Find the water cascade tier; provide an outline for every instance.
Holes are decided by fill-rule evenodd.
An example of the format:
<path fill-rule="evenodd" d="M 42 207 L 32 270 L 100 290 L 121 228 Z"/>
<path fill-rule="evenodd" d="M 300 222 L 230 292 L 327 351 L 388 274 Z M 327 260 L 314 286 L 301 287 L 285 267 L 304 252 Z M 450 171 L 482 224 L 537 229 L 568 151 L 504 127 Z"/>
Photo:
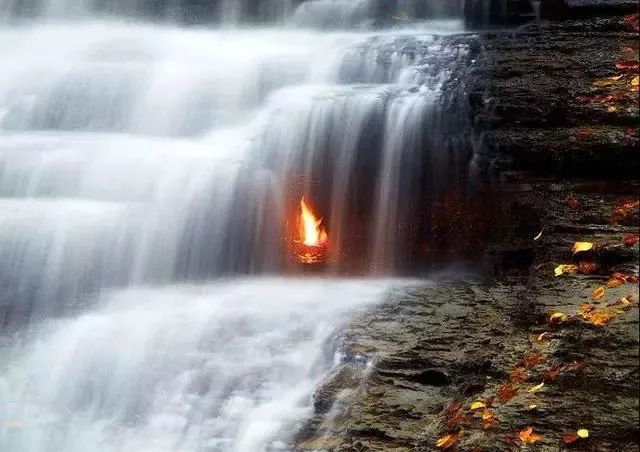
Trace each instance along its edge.
<path fill-rule="evenodd" d="M 325 275 L 392 274 L 426 249 L 433 230 L 428 201 L 465 186 L 473 154 L 466 134 L 467 120 L 454 70 L 466 57 L 466 48 L 447 44 L 438 37 L 460 30 L 453 2 L 408 0 L 394 1 L 294 0 L 236 1 L 160 0 L 149 2 L 110 0 L 0 0 L 0 216 L 0 449 L 4 452 L 193 452 L 289 450 L 291 433 L 309 413 L 314 385 L 330 370 L 340 352 L 332 340 L 339 325 L 366 306 L 384 300 L 384 291 L 396 283 L 381 280 L 285 279 L 273 275 L 306 273 L 290 250 L 301 241 L 294 226 L 302 197 L 316 213 L 327 233 Z"/>

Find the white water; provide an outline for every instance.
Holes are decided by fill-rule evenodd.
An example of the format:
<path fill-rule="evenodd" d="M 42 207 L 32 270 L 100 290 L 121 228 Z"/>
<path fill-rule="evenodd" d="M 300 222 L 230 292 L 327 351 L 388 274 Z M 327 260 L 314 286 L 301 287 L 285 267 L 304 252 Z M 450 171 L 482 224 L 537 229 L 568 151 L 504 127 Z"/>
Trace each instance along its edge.
<path fill-rule="evenodd" d="M 279 273 L 287 262 L 286 219 L 303 194 L 321 205 L 337 256 L 353 237 L 353 196 L 363 179 L 368 183 L 364 195 L 374 218 L 363 239 L 370 243 L 370 268 L 393 268 L 404 193 L 409 179 L 422 177 L 414 156 L 428 146 L 430 152 L 446 152 L 430 117 L 439 115 L 439 98 L 448 70 L 429 73 L 418 55 L 443 51 L 431 34 L 457 31 L 459 22 L 434 22 L 400 30 L 327 32 L 290 28 L 234 29 L 188 29 L 115 19 L 96 20 L 93 2 L 47 0 L 37 15 L 68 22 L 28 20 L 0 28 L 0 359 L 0 452 L 245 452 L 290 449 L 290 437 L 310 413 L 312 389 L 335 363 L 331 341 L 337 330 L 361 309 L 383 300 L 390 283 L 371 280 L 219 279 L 223 275 Z M 345 13 L 343 8 L 323 1 L 310 6 L 330 15 Z M 304 11 L 284 0 L 284 12 L 303 22 Z M 233 2 L 224 2 L 226 16 L 237 16 Z M 5 12 L 18 4 L 0 1 Z M 125 1 L 117 12 L 129 16 Z M 448 162 L 446 155 L 428 161 Z M 374 163 L 363 171 L 362 161 Z"/>
<path fill-rule="evenodd" d="M 103 295 L 100 308 L 74 318 L 48 322 L 38 327 L 38 332 L 25 339 L 27 345 L 0 350 L 0 362 L 6 364 L 0 375 L 0 449 L 4 452 L 256 452 L 268 450 L 288 450 L 290 437 L 311 413 L 311 394 L 318 383 L 338 358 L 331 339 L 348 314 L 381 300 L 387 283 L 372 281 L 346 281 L 258 279 L 223 282 L 200 286 L 181 286 L 135 289 Z"/>

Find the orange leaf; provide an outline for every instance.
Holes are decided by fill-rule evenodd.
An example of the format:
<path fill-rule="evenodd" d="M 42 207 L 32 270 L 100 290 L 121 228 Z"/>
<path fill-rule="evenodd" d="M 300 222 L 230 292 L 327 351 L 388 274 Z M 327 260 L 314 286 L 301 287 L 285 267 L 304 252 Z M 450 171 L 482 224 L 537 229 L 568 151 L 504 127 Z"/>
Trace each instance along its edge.
<path fill-rule="evenodd" d="M 542 436 L 534 433 L 532 427 L 526 427 L 518 433 L 518 437 L 522 443 L 527 444 L 534 444 L 538 442 L 542 439 Z"/>
<path fill-rule="evenodd" d="M 499 387 L 498 392 L 498 400 L 503 404 L 507 402 L 517 394 L 519 391 L 510 384 L 506 383 Z"/>
<path fill-rule="evenodd" d="M 600 311 L 596 311 L 588 314 L 584 317 L 588 320 L 587 321 L 595 326 L 603 326 L 614 318 L 615 314 L 610 311 L 602 310 Z"/>
<path fill-rule="evenodd" d="M 584 315 L 594 310 L 595 308 L 596 307 L 590 304 L 584 304 L 579 307 L 580 312 Z"/>
<path fill-rule="evenodd" d="M 573 434 L 568 434 L 563 437 L 563 443 L 566 445 L 572 444 L 572 443 L 576 442 L 579 438 L 577 434 L 571 433 Z"/>
<path fill-rule="evenodd" d="M 440 449 L 445 450 L 449 449 L 459 442 L 459 435 L 454 433 L 455 434 L 449 434 L 444 436 L 437 440 L 436 445 L 436 447 Z"/>
<path fill-rule="evenodd" d="M 571 264 L 561 264 L 554 269 L 554 272 L 555 276 L 559 276 L 565 274 L 572 274 L 577 273 L 578 269 L 578 266 Z"/>
<path fill-rule="evenodd" d="M 604 296 L 606 292 L 604 287 L 602 286 L 601 286 L 594 290 L 594 291 L 592 295 L 592 299 L 595 300 L 603 297 Z"/>
<path fill-rule="evenodd" d="M 624 280 L 621 280 L 616 278 L 612 278 L 608 280 L 606 284 L 607 287 L 612 288 L 618 287 L 624 285 Z"/>
<path fill-rule="evenodd" d="M 600 267 L 599 263 L 584 261 L 582 261 L 578 263 L 579 273 L 584 274 L 591 274 L 596 272 Z"/>
<path fill-rule="evenodd" d="M 496 418 L 495 420 L 495 415 L 491 410 L 487 410 L 482 413 L 483 428 L 485 429 L 489 429 L 497 426 L 498 422 Z"/>

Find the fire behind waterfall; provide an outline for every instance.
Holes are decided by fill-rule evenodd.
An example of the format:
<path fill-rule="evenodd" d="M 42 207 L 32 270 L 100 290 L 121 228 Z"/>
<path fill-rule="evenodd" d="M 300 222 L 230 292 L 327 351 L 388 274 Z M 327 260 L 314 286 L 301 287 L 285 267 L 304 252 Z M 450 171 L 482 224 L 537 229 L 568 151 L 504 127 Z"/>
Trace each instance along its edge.
<path fill-rule="evenodd" d="M 310 247 L 321 247 L 326 245 L 328 237 L 326 232 L 322 224 L 323 218 L 318 219 L 313 212 L 305 202 L 304 197 L 302 197 L 300 204 L 301 211 L 300 214 L 301 236 L 303 244 Z"/>
<path fill-rule="evenodd" d="M 322 226 L 323 218 L 316 215 L 305 201 L 303 196 L 300 202 L 300 211 L 298 220 L 299 226 L 299 239 L 296 240 L 297 248 L 296 252 L 298 261 L 305 264 L 312 264 L 325 262 L 327 253 L 328 235 L 324 227 Z"/>

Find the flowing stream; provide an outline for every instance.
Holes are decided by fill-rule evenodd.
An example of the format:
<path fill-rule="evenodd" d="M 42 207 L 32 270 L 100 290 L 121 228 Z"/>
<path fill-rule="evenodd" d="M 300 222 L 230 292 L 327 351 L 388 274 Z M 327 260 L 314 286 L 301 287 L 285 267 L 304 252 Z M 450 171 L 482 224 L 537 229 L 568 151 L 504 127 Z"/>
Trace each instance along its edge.
<path fill-rule="evenodd" d="M 441 1 L 398 1 L 380 25 L 380 2 L 339 0 L 239 2 L 155 1 L 145 11 L 136 1 L 0 0 L 0 365 L 0 452 L 241 452 L 291 450 L 291 436 L 311 413 L 313 389 L 341 358 L 335 339 L 340 327 L 364 308 L 381 302 L 400 279 L 339 279 L 352 256 L 356 256 L 362 273 L 391 273 L 404 258 L 408 223 L 416 193 L 435 192 L 460 178 L 472 156 L 453 136 L 459 112 L 443 108 L 443 87 L 466 50 L 444 46 L 436 36 L 460 31 L 461 22 L 447 18 Z M 277 276 L 291 271 L 289 246 L 290 220 L 302 195 L 313 201 L 327 227 L 334 256 L 326 277 Z M 183 26 L 195 17 L 210 17 L 207 26 Z"/>

